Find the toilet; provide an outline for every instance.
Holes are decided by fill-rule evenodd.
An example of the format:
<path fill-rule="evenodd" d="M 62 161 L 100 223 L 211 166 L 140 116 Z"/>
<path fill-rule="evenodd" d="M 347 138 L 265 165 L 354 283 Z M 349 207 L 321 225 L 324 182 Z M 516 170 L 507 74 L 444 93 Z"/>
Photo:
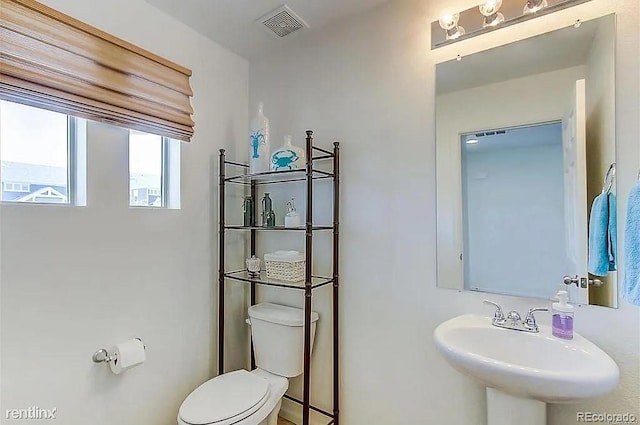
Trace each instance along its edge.
<path fill-rule="evenodd" d="M 270 303 L 263 303 L 249 307 L 248 312 L 257 369 L 251 372 L 240 370 L 223 374 L 202 384 L 185 399 L 180 408 L 177 421 L 178 425 L 276 425 L 283 397 L 289 385 L 289 379 L 303 374 L 304 328 L 304 310 Z M 319 317 L 316 312 L 312 312 L 311 348 L 315 337 L 316 323 Z"/>

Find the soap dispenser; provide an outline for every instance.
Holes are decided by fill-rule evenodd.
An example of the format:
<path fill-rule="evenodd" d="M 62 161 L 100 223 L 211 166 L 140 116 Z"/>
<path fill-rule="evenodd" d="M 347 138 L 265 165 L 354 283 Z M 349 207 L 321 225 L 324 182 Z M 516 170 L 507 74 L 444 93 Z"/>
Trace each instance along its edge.
<path fill-rule="evenodd" d="M 559 302 L 552 304 L 552 334 L 556 337 L 569 340 L 573 339 L 574 313 L 575 308 L 568 304 L 568 291 L 561 290 L 556 295 L 555 300 Z"/>
<path fill-rule="evenodd" d="M 295 228 L 300 226 L 300 217 L 296 210 L 294 197 L 287 204 L 288 211 L 285 217 L 285 228 Z"/>

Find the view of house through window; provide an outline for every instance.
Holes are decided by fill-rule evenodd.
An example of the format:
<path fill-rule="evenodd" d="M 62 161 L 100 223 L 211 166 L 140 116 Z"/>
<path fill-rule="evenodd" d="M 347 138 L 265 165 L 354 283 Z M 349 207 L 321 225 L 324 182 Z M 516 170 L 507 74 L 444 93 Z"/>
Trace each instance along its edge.
<path fill-rule="evenodd" d="M 85 154 L 85 138 L 78 136 L 80 127 L 85 128 L 85 121 L 62 114 L 7 101 L 0 101 L 0 177 L 1 201 L 16 203 L 48 203 L 86 205 L 85 201 L 79 199 L 78 194 L 86 195 L 86 184 L 79 188 L 80 183 L 86 174 L 86 160 L 77 157 Z M 160 136 L 129 130 L 129 206 L 179 208 L 179 181 L 180 143 Z"/>
<path fill-rule="evenodd" d="M 130 206 L 137 206 L 161 207 L 165 206 L 164 191 L 166 179 L 164 168 L 165 150 L 167 141 L 163 137 L 131 130 L 129 137 L 129 174 L 130 182 L 129 186 Z"/>
<path fill-rule="evenodd" d="M 69 117 L 66 115 L 6 101 L 0 101 L 0 157 L 1 163 L 0 178 L 2 187 L 1 200 L 8 202 L 53 203 L 69 203 L 70 196 L 69 179 Z"/>

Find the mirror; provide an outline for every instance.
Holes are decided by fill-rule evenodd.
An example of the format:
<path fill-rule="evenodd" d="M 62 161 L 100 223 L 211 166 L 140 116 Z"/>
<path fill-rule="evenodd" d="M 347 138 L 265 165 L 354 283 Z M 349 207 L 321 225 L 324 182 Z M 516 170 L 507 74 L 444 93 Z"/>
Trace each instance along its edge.
<path fill-rule="evenodd" d="M 438 287 L 548 299 L 560 289 L 568 289 L 573 303 L 617 307 L 617 254 L 615 158 L 615 14 L 601 18 L 436 65 L 436 99 Z"/>

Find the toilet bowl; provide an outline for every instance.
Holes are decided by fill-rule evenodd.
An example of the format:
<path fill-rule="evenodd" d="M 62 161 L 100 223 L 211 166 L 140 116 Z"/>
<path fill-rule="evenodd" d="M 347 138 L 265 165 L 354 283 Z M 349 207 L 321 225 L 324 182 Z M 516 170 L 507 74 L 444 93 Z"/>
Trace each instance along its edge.
<path fill-rule="evenodd" d="M 177 425 L 276 425 L 283 397 L 288 388 L 290 378 L 300 375 L 303 369 L 304 311 L 296 308 L 267 303 L 262 303 L 249 308 L 250 323 L 257 368 L 251 372 L 240 370 L 223 374 L 202 384 L 187 397 L 180 407 L 177 420 Z M 318 314 L 312 311 L 311 348 L 315 337 L 315 330 Z"/>
<path fill-rule="evenodd" d="M 257 369 L 251 372 L 241 370 L 224 374 L 205 382 L 187 397 L 181 406 L 178 417 L 178 425 L 276 425 L 282 398 L 288 388 L 289 379 Z"/>

